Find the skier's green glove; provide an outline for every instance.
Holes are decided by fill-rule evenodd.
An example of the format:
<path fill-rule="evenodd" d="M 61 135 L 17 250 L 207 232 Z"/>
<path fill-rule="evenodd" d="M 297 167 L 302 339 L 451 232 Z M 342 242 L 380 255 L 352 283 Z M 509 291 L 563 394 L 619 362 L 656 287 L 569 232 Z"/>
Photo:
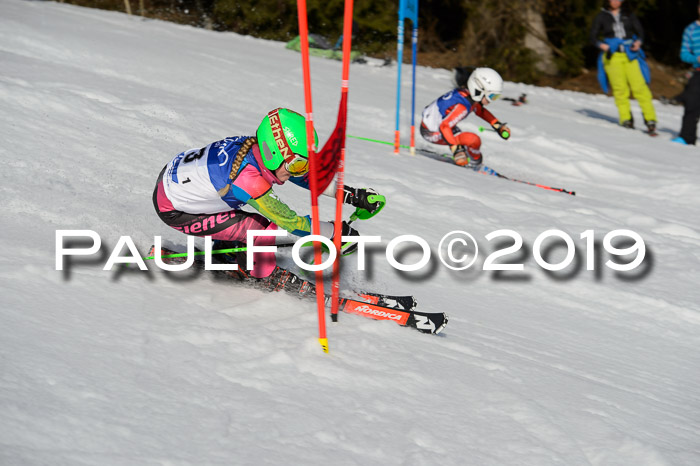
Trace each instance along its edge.
<path fill-rule="evenodd" d="M 344 203 L 357 207 L 357 218 L 364 220 L 372 217 L 381 211 L 386 203 L 386 198 L 378 193 L 373 188 L 363 188 L 357 189 L 346 185 L 344 188 Z"/>

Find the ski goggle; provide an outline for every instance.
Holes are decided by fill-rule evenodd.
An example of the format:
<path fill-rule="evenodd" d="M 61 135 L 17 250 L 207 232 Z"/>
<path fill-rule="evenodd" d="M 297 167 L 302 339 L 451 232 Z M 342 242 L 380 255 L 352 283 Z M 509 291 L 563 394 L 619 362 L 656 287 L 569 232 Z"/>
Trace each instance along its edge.
<path fill-rule="evenodd" d="M 285 159 L 285 169 L 289 172 L 292 177 L 296 177 L 304 175 L 309 172 L 310 167 L 308 159 L 301 156 L 297 154 L 292 154 L 294 155 Z"/>
<path fill-rule="evenodd" d="M 492 102 L 499 99 L 501 95 L 502 94 L 495 93 L 491 93 L 486 96 L 489 102 Z"/>

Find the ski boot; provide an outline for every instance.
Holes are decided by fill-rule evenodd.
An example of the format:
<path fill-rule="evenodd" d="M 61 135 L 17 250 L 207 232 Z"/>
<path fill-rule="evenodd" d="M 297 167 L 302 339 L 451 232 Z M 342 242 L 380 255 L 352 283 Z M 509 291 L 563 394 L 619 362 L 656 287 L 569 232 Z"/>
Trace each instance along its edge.
<path fill-rule="evenodd" d="M 453 159 L 456 165 L 461 166 L 466 166 L 469 162 L 469 158 L 467 154 L 467 150 L 465 146 L 459 145 L 454 148 L 453 153 Z"/>
<path fill-rule="evenodd" d="M 284 291 L 287 293 L 301 298 L 309 296 L 314 296 L 316 291 L 314 284 L 303 279 L 283 268 L 276 266 L 272 273 L 265 278 L 255 279 L 254 286 L 259 289 L 267 291 Z"/>
<path fill-rule="evenodd" d="M 472 147 L 466 147 L 469 156 L 468 167 L 477 170 L 479 169 L 483 162 L 483 158 L 480 150 L 471 148 Z"/>

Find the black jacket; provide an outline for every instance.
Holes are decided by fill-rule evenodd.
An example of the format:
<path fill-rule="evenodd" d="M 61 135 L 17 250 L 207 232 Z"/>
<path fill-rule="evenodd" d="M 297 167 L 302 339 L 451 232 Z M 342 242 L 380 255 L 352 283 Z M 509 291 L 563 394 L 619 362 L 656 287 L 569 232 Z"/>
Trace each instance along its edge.
<path fill-rule="evenodd" d="M 595 18 L 592 24 L 590 35 L 590 42 L 597 48 L 600 42 L 599 37 L 602 33 L 603 38 L 614 38 L 615 34 L 613 26 L 615 22 L 612 14 L 607 10 L 602 10 Z M 620 11 L 620 18 L 625 30 L 625 35 L 624 39 L 630 39 L 636 34 L 637 39 L 643 42 L 644 38 L 644 34 L 642 26 L 637 17 L 631 12 Z"/>

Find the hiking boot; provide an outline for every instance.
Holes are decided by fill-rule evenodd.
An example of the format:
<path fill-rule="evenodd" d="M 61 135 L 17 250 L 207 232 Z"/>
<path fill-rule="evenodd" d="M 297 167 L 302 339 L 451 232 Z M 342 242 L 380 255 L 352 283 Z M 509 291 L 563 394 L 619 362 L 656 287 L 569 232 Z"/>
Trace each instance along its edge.
<path fill-rule="evenodd" d="M 650 120 L 649 121 L 645 121 L 645 123 L 647 127 L 649 133 L 652 134 L 656 133 L 656 121 Z"/>

